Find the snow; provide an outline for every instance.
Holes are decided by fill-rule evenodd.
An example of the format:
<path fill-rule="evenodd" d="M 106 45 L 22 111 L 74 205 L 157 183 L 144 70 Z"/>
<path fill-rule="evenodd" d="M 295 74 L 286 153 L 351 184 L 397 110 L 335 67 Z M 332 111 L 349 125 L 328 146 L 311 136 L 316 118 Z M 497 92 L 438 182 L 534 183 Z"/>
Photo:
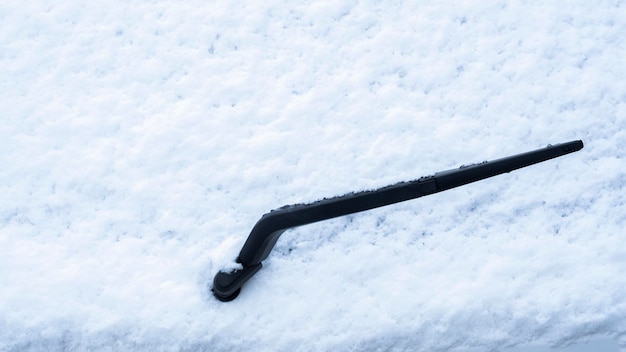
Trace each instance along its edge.
<path fill-rule="evenodd" d="M 117 0 L 96 3 L 36 1 L 0 3 L 0 269 L 0 350 L 285 350 L 497 350 L 528 345 L 569 346 L 600 338 L 626 350 L 626 251 L 622 234 L 626 219 L 626 65 L 626 8 L 621 1 L 556 1 L 410 2 L 369 0 L 229 2 Z M 440 194 L 292 230 L 283 235 L 262 268 L 233 303 L 219 303 L 209 292 L 216 271 L 231 267 L 252 226 L 262 214 L 274 208 L 410 180 L 464 164 L 502 157 L 580 138 L 586 147 L 574 154 Z"/>

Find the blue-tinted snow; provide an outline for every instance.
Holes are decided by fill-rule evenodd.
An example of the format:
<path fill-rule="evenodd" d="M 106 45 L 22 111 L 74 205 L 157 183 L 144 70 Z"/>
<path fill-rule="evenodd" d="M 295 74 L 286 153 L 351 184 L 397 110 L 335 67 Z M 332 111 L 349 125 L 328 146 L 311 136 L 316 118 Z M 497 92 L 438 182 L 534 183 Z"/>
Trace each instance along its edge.
<path fill-rule="evenodd" d="M 37 1 L 0 3 L 0 343 L 0 350 L 446 350 L 452 348 L 496 349 L 529 344 L 563 346 L 602 336 L 626 345 L 626 247 L 624 243 L 626 164 L 626 8 L 621 1 L 495 1 L 471 2 L 329 1 L 301 2 L 155 1 L 59 2 Z M 380 186 L 573 139 L 583 139 L 586 146 L 581 152 L 452 191 L 287 232 L 236 301 L 226 304 L 214 300 L 207 290 L 217 270 L 235 266 L 233 261 L 258 217 L 273 208 Z"/>

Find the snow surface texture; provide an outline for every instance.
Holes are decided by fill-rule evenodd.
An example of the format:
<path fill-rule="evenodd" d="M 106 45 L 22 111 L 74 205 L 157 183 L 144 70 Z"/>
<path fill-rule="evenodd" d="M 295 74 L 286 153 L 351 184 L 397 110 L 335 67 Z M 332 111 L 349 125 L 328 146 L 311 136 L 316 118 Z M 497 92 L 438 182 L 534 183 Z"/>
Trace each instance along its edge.
<path fill-rule="evenodd" d="M 615 340 L 626 351 L 626 192 L 626 4 L 622 1 L 471 1 L 453 2 L 347 0 L 289 2 L 274 0 L 243 3 L 236 1 L 9 1 L 0 2 L 0 193 L 0 350 L 387 350 L 443 351 L 462 347 L 490 350 L 535 343 L 563 346 L 605 336 Z M 466 164 L 514 154 L 573 139 L 583 139 L 586 148 L 577 153 L 447 192 L 286 232 L 260 270 L 233 303 L 219 303 L 208 292 L 215 272 L 231 267 L 254 222 L 273 208 L 409 180 Z"/>

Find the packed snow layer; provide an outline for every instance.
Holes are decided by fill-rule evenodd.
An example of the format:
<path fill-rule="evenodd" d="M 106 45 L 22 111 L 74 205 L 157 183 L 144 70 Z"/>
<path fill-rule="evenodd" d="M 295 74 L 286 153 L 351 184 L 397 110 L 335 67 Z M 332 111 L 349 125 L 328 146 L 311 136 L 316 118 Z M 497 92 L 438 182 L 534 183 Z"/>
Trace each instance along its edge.
<path fill-rule="evenodd" d="M 0 350 L 404 350 L 443 351 L 454 348 L 493 350 L 525 344 L 570 345 L 600 337 L 615 340 L 626 350 L 626 196 L 626 7 L 622 1 L 483 1 L 479 2 L 323 1 L 110 1 L 100 2 L 33 0 L 0 2 L 0 266 Z M 255 221 L 270 209 L 413 179 L 469 163 L 487 160 L 581 138 L 586 147 L 578 153 L 443 193 L 285 232 L 260 271 L 232 303 L 220 303 L 209 294 L 213 277 L 218 270 L 230 268 Z"/>

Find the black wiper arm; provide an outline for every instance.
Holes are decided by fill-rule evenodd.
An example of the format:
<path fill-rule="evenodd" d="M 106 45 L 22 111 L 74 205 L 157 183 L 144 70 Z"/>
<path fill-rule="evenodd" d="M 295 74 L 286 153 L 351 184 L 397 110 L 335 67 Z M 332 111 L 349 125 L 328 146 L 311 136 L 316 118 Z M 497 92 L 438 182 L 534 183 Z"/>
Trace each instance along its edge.
<path fill-rule="evenodd" d="M 218 272 L 215 277 L 212 290 L 215 297 L 223 302 L 235 299 L 239 293 L 242 285 L 252 277 L 262 266 L 261 262 L 268 256 L 281 234 L 291 228 L 384 206 L 443 191 L 528 166 L 571 153 L 583 149 L 583 142 L 579 140 L 548 146 L 544 148 L 491 161 L 487 161 L 437 173 L 432 176 L 423 177 L 413 181 L 402 182 L 375 190 L 352 193 L 307 204 L 298 204 L 281 207 L 263 215 L 255 225 L 240 252 L 237 260 L 244 268 L 230 272 Z"/>

